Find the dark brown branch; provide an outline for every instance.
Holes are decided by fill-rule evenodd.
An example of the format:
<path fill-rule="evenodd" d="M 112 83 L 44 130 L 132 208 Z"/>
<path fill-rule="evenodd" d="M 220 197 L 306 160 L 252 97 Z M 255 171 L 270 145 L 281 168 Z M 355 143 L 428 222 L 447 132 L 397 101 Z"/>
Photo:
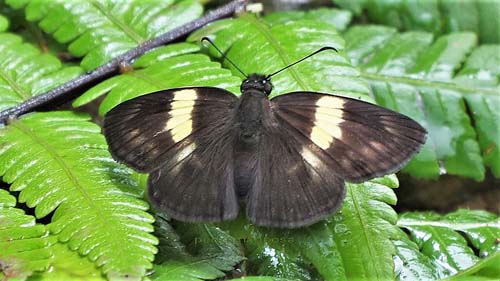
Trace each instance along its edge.
<path fill-rule="evenodd" d="M 35 96 L 16 106 L 0 112 L 0 124 L 4 124 L 7 119 L 16 118 L 21 115 L 32 111 L 38 108 L 45 106 L 51 102 L 64 100 L 67 101 L 75 98 L 74 90 L 85 88 L 104 80 L 118 73 L 120 64 L 129 63 L 134 59 L 143 54 L 147 51 L 187 35 L 197 29 L 211 22 L 231 15 L 238 11 L 243 10 L 248 0 L 235 0 L 221 7 L 209 12 L 204 16 L 198 19 L 176 28 L 157 37 L 147 41 L 135 48 L 117 57 L 105 64 L 66 83 L 43 94 Z"/>

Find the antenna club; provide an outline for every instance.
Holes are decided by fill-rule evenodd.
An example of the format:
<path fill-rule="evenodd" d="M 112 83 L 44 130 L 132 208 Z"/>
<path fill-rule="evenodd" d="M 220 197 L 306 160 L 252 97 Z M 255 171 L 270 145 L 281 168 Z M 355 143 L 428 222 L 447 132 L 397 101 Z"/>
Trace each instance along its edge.
<path fill-rule="evenodd" d="M 324 51 L 330 50 L 334 50 L 335 52 L 339 52 L 338 51 L 336 48 L 328 46 L 325 46 L 308 55 L 297 61 L 275 72 L 266 76 L 266 79 L 270 79 L 273 76 L 281 72 L 286 69 L 295 65 L 313 56 Z"/>

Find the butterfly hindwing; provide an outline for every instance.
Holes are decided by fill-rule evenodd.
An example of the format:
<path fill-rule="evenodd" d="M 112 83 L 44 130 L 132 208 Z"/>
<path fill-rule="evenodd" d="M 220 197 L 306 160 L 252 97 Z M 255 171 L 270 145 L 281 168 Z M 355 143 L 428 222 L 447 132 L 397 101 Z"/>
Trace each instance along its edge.
<path fill-rule="evenodd" d="M 304 137 L 304 145 L 308 146 L 315 157 L 319 159 L 334 173 L 351 182 L 360 182 L 397 171 L 417 152 L 425 141 L 426 135 L 425 129 L 411 119 L 401 114 L 379 106 L 358 100 L 344 97 L 308 92 L 295 92 L 272 99 L 272 104 L 275 115 L 278 120 Z"/>
<path fill-rule="evenodd" d="M 165 211 L 172 217 L 179 220 L 194 222 L 199 221 L 220 221 L 235 218 L 238 212 L 238 201 L 234 186 L 234 176 L 233 147 L 234 133 L 230 123 L 220 123 L 210 120 L 215 124 L 200 131 L 194 142 L 187 145 L 180 143 L 175 147 L 176 153 L 159 169 L 150 174 L 148 181 L 148 193 L 149 201 L 160 210 Z"/>
<path fill-rule="evenodd" d="M 145 95 L 129 100 L 112 109 L 105 117 L 104 131 L 111 153 L 115 159 L 143 172 L 149 172 L 148 187 L 149 201 L 157 208 L 168 213 L 172 217 L 187 221 L 217 221 L 236 217 L 238 209 L 238 202 L 234 191 L 232 147 L 234 135 L 233 120 L 237 97 L 222 89 L 206 87 L 195 87 L 167 90 Z"/>
<path fill-rule="evenodd" d="M 247 216 L 249 220 L 258 225 L 264 226 L 294 228 L 311 224 L 329 215 L 340 207 L 345 194 L 344 182 L 341 177 L 330 171 L 328 166 L 318 159 L 305 143 L 303 136 L 286 126 L 262 126 L 263 134 L 258 153 L 255 176 L 247 197 Z"/>

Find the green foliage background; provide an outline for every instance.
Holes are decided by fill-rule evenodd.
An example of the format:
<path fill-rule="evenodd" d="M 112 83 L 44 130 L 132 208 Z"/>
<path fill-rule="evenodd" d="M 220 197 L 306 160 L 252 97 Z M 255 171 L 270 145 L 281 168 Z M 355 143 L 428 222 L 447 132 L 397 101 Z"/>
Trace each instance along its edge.
<path fill-rule="evenodd" d="M 144 194 L 146 175 L 141 175 L 115 162 L 110 156 L 99 125 L 77 109 L 90 103 L 98 104 L 100 116 L 122 101 L 156 90 L 184 86 L 214 86 L 227 89 L 238 95 L 241 76 L 213 50 L 199 44 L 200 37 L 209 36 L 245 72 L 270 73 L 326 45 L 339 49 L 340 53 L 323 53 L 273 78 L 274 96 L 300 89 L 325 92 L 365 99 L 409 115 L 428 129 L 429 139 L 423 149 L 402 171 L 414 177 L 438 180 L 443 173 L 482 181 L 488 169 L 496 178 L 500 177 L 499 128 L 499 96 L 500 58 L 498 32 L 483 24 L 486 20 L 499 21 L 490 9 L 500 7 L 479 1 L 467 18 L 449 1 L 435 1 L 438 13 L 432 5 L 412 6 L 406 2 L 337 1 L 347 10 L 333 9 L 272 13 L 263 17 L 248 15 L 218 21 L 191 34 L 185 42 L 170 44 L 147 53 L 134 62 L 132 71 L 112 77 L 92 88 L 76 99 L 69 110 L 29 114 L 0 128 L 0 176 L 5 185 L 0 191 L 0 276 L 32 280 L 100 279 L 206 280 L 250 275 L 245 280 L 459 280 L 500 278 L 500 220 L 498 215 L 479 210 L 460 210 L 447 214 L 427 212 L 396 213 L 392 207 L 398 201 L 393 191 L 399 185 L 396 176 L 391 175 L 361 184 L 348 184 L 346 199 L 341 211 L 324 221 L 307 228 L 294 230 L 262 229 L 248 224 L 244 217 L 220 224 L 190 224 L 173 221 L 148 209 Z M 196 1 L 132 1 L 122 2 L 8 0 L 1 5 L 0 28 L 0 109 L 4 110 L 66 82 L 151 38 L 202 15 L 203 7 Z M 78 60 L 65 63 L 56 57 L 59 52 L 68 52 Z M 415 15 L 425 13 L 432 15 L 424 25 Z M 353 15 L 364 18 L 369 24 L 356 24 Z M 397 17 L 379 16 L 396 13 Z M 384 22 L 394 17 L 399 21 Z"/>

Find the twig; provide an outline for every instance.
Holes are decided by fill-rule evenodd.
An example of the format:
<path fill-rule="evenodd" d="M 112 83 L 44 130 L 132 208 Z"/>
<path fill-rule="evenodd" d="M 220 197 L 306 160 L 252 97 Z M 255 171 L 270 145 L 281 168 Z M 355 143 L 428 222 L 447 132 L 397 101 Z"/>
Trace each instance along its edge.
<path fill-rule="evenodd" d="M 68 82 L 43 94 L 35 96 L 16 106 L 0 112 L 0 124 L 4 124 L 9 119 L 16 118 L 23 114 L 27 113 L 46 105 L 53 101 L 69 100 L 75 97 L 71 92 L 102 81 L 118 72 L 119 66 L 130 62 L 147 51 L 182 37 L 207 24 L 208 23 L 231 15 L 238 11 L 243 10 L 248 0 L 235 0 L 221 7 L 209 12 L 204 16 L 172 30 L 150 40 L 146 41 L 137 47 L 113 59 L 107 63 Z"/>

